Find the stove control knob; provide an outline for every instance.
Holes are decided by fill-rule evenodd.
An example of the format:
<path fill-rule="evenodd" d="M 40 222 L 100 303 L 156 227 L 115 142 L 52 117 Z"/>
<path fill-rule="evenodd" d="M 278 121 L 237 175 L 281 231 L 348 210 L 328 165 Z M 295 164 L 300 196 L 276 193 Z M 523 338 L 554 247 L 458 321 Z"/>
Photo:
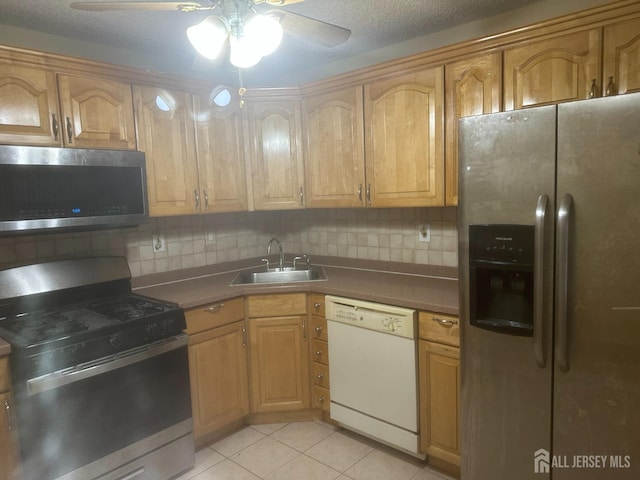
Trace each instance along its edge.
<path fill-rule="evenodd" d="M 121 347 L 123 342 L 122 340 L 122 336 L 119 334 L 114 334 L 109 337 L 109 343 L 110 343 L 112 347 L 117 348 Z"/>
<path fill-rule="evenodd" d="M 146 324 L 144 331 L 146 339 L 150 341 L 151 340 L 153 339 L 154 333 L 154 328 L 152 324 L 148 324 L 147 326 Z"/>
<path fill-rule="evenodd" d="M 162 325 L 163 331 L 165 334 L 170 333 L 173 326 L 173 319 L 167 319 L 163 321 Z"/>

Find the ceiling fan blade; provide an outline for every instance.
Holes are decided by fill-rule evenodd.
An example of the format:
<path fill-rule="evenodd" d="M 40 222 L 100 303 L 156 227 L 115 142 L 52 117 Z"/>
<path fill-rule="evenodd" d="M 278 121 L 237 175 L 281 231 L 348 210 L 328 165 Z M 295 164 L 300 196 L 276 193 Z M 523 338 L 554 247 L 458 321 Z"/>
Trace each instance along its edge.
<path fill-rule="evenodd" d="M 280 23 L 285 31 L 309 40 L 310 41 L 328 47 L 334 47 L 346 42 L 352 33 L 349 29 L 298 14 L 293 13 L 285 10 L 275 9 L 271 9 L 267 13 L 279 19 Z"/>
<path fill-rule="evenodd" d="M 269 5 L 272 6 L 285 6 L 298 3 L 301 3 L 305 0 L 253 0 L 253 3 L 256 4 L 264 3 Z"/>
<path fill-rule="evenodd" d="M 71 8 L 82 10 L 95 11 L 121 11 L 125 10 L 130 11 L 140 10 L 163 11 L 192 11 L 206 9 L 210 7 L 203 7 L 202 3 L 189 1 L 177 2 L 167 2 L 161 1 L 141 2 L 117 1 L 115 2 L 75 2 L 70 4 Z"/>

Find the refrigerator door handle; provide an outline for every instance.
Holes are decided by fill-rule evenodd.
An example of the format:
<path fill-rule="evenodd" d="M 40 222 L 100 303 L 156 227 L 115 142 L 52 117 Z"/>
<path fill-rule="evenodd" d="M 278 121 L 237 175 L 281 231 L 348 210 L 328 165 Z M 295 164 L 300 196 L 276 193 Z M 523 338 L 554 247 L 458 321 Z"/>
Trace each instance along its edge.
<path fill-rule="evenodd" d="M 536 211 L 535 226 L 534 255 L 534 283 L 533 298 L 534 302 L 533 315 L 534 345 L 534 354 L 537 365 L 541 368 L 545 368 L 546 364 L 544 340 L 544 289 L 545 244 L 545 235 L 546 217 L 549 198 L 545 193 L 538 198 Z"/>
<path fill-rule="evenodd" d="M 557 248 L 556 283 L 556 295 L 555 317 L 557 324 L 556 360 L 560 370 L 566 373 L 569 369 L 568 352 L 568 284 L 569 250 L 569 229 L 571 221 L 571 215 L 573 199 L 570 194 L 565 193 L 562 197 L 558 208 L 556 248 Z"/>

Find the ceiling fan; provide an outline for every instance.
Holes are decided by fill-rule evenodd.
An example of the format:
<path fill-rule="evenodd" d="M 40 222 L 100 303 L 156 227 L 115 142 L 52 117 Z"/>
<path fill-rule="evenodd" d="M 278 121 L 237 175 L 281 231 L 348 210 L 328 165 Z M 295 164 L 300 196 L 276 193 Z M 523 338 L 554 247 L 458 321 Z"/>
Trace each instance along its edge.
<path fill-rule="evenodd" d="M 215 0 L 172 2 L 159 0 L 154 1 L 76 2 L 69 4 L 74 9 L 94 11 L 177 11 L 185 13 L 207 11 L 213 12 L 199 23 L 188 28 L 187 35 L 194 48 L 203 56 L 211 59 L 216 58 L 225 45 L 229 45 L 231 63 L 240 68 L 246 68 L 256 64 L 264 56 L 275 50 L 279 44 L 284 31 L 325 47 L 334 47 L 347 41 L 351 33 L 349 29 L 291 12 L 281 8 L 268 7 L 285 7 L 305 0 Z"/>

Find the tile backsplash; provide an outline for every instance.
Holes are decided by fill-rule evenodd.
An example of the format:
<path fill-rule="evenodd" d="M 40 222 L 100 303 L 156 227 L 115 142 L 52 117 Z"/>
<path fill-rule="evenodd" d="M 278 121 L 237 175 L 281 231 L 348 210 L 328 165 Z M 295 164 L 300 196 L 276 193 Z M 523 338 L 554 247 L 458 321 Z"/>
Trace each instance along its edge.
<path fill-rule="evenodd" d="M 286 253 L 301 253 L 361 259 L 448 266 L 457 267 L 456 209 L 452 207 L 440 208 L 358 209 L 309 209 L 296 211 L 246 212 L 176 217 L 153 218 L 147 223 L 136 228 L 0 238 L 0 269 L 22 264 L 93 255 L 126 255 L 133 277 L 193 267 L 209 265 L 264 255 L 267 243 L 271 237 L 276 236 L 281 240 Z M 429 224 L 430 230 L 430 242 L 418 241 L 418 227 Z M 154 235 L 164 235 L 164 251 L 159 251 L 153 243 Z"/>

